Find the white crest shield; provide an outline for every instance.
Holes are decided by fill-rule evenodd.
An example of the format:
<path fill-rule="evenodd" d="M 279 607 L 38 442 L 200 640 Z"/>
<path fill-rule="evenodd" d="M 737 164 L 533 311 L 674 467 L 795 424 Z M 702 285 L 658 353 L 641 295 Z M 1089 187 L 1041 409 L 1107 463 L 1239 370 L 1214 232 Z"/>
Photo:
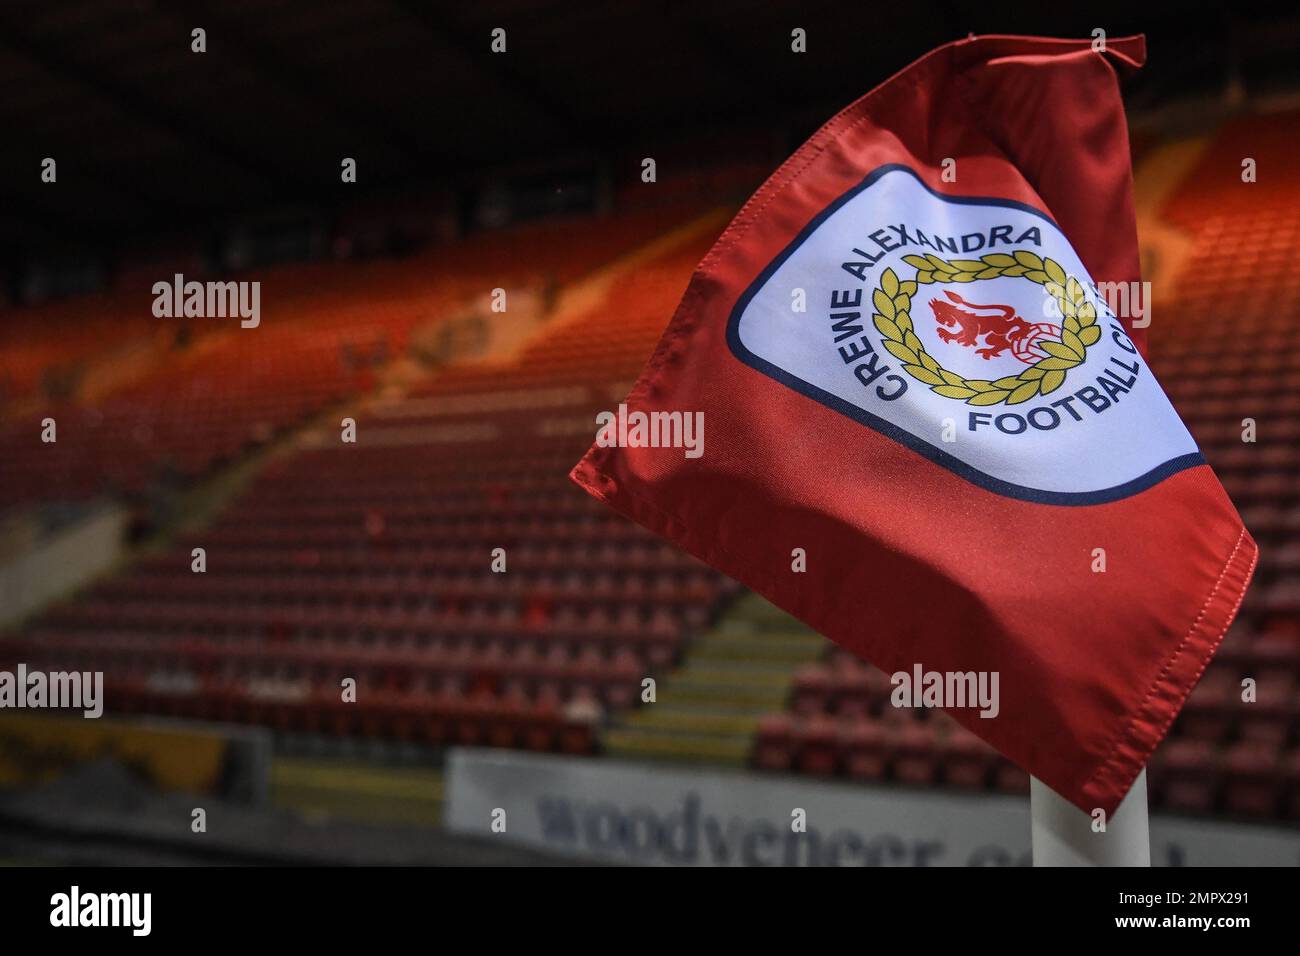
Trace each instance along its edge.
<path fill-rule="evenodd" d="M 814 219 L 737 300 L 728 329 L 730 349 L 746 364 L 920 453 L 982 487 L 1016 498 L 1058 504 L 1096 503 L 1126 497 L 1203 460 L 1198 448 L 1065 236 L 1050 218 L 1034 208 L 1004 200 L 935 194 L 906 166 L 879 168 Z M 793 293 L 802 289 L 808 310 L 792 311 Z"/>

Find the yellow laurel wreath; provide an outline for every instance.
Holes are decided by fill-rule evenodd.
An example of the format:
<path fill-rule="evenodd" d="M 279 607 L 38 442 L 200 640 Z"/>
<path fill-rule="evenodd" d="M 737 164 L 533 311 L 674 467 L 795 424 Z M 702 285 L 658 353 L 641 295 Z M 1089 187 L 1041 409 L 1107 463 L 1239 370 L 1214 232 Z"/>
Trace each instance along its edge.
<path fill-rule="evenodd" d="M 931 387 L 935 393 L 973 405 L 1018 404 L 1055 391 L 1065 381 L 1066 371 L 1085 362 L 1088 347 L 1096 343 L 1101 335 L 1094 306 L 1087 301 L 1083 285 L 1056 262 L 1021 249 L 1013 254 L 997 253 L 984 255 L 978 260 L 957 259 L 949 261 L 930 254 L 903 256 L 903 260 L 918 270 L 914 280 L 900 281 L 892 269 L 886 269 L 873 293 L 874 325 L 883 337 L 885 348 L 902 362 L 910 375 Z M 1060 339 L 1037 340 L 1036 344 L 1049 355 L 1020 373 L 995 380 L 968 379 L 944 368 L 928 353 L 914 331 L 910 315 L 911 299 L 920 283 L 976 281 L 1001 277 L 1023 277 L 1041 286 L 1055 298 L 1063 320 Z"/>

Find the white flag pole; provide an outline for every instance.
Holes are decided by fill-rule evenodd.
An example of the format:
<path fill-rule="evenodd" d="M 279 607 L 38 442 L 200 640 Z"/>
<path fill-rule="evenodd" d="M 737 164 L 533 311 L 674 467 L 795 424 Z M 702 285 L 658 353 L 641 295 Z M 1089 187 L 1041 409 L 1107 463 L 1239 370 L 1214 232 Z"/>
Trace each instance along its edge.
<path fill-rule="evenodd" d="M 1031 778 L 1031 814 L 1033 866 L 1150 866 L 1150 847 L 1148 821 L 1146 777 L 1144 768 L 1115 812 L 1107 821 L 1105 832 L 1096 831 L 1093 817 L 1064 799 L 1036 778 Z"/>

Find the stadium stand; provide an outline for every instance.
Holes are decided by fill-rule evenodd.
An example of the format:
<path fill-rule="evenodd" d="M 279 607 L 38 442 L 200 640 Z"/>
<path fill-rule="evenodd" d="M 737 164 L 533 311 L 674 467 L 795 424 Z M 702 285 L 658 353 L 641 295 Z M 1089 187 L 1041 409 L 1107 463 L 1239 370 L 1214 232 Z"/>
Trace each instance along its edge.
<path fill-rule="evenodd" d="M 604 510 L 567 482 L 567 470 L 590 442 L 597 410 L 609 405 L 639 370 L 716 227 L 717 215 L 614 266 L 599 284 L 605 295 L 507 362 L 484 361 L 451 368 L 400 398 L 378 401 L 358 415 L 359 443 L 321 442 L 274 460 L 213 525 L 41 617 L 5 649 L 42 666 L 102 669 L 109 677 L 111 711 L 263 723 L 285 734 L 359 735 L 432 744 L 455 742 L 579 752 L 594 750 L 598 721 L 638 700 L 642 679 L 677 660 L 686 632 L 706 624 L 727 585 L 719 575 Z M 298 404 L 322 404 L 309 376 L 281 377 L 281 362 L 264 375 L 242 352 L 222 349 L 223 374 L 239 381 L 233 394 L 292 396 Z M 648 224 L 644 213 L 567 245 L 562 254 L 533 247 L 530 267 L 549 254 L 565 283 L 576 279 L 575 249 L 586 254 L 586 272 L 605 262 Z M 285 336 L 314 335 L 315 354 L 330 357 L 340 344 L 315 321 L 284 331 Z M 193 379 L 185 363 L 166 370 L 172 390 Z M 340 702 L 343 679 L 356 679 L 356 705 Z M 207 572 L 191 571 L 193 547 L 206 549 Z M 493 549 L 502 547 L 509 574 L 492 573 Z M 455 250 L 451 272 L 484 255 Z M 492 254 L 514 260 L 523 250 L 497 247 Z M 236 406 L 230 419 L 247 423 L 251 409 Z M 296 354 L 305 342 L 283 342 L 283 354 Z"/>
<path fill-rule="evenodd" d="M 163 460 L 191 479 L 346 399 L 359 397 L 355 446 L 319 430 L 269 463 L 215 521 L 32 622 L 2 650 L 36 665 L 94 667 L 112 674 L 112 710 L 264 723 L 284 735 L 352 736 L 438 745 L 454 742 L 751 766 L 766 771 L 969 791 L 1026 793 L 1029 777 L 943 713 L 889 707 L 889 679 L 755 598 L 692 559 L 611 514 L 569 485 L 566 472 L 590 443 L 596 411 L 614 406 L 637 375 L 722 220 L 673 210 L 634 211 L 602 222 L 548 223 L 462 241 L 407 260 L 281 270 L 284 323 L 253 338 L 217 331 L 94 400 L 61 399 L 60 439 L 92 421 L 96 441 L 62 444 L 57 456 L 31 454 L 33 407 L 0 425 L 0 448 L 17 466 L 0 480 L 0 504 L 148 487 Z M 1300 819 L 1300 449 L 1300 356 L 1292 333 L 1300 314 L 1300 116 L 1237 119 L 1219 130 L 1159 212 L 1162 224 L 1183 231 L 1191 248 L 1174 290 L 1154 316 L 1152 364 L 1263 548 L 1261 566 L 1245 607 L 1149 771 L 1153 806 L 1188 813 Z M 407 352 L 417 330 L 492 287 L 540 281 L 571 294 L 567 310 L 510 355 L 455 361 L 377 397 L 384 364 L 344 361 L 347 352 L 390 359 Z M 30 401 L 55 354 L 20 347 L 5 358 L 10 394 Z M 1243 187 L 1238 141 L 1254 143 L 1261 181 Z M 637 707 L 646 675 L 662 680 L 656 707 Z M 355 677 L 359 705 L 340 706 L 338 686 Z M 192 547 L 206 548 L 208 571 L 189 570 Z M 504 548 L 509 574 L 492 572 L 493 548 Z M 1242 679 L 1254 679 L 1259 700 L 1242 703 Z M 1159 145 L 1150 133 L 1133 150 L 1146 157 Z M 1255 445 L 1243 445 L 1244 419 L 1254 420 Z M 90 331 L 77 353 L 98 348 Z"/>
<path fill-rule="evenodd" d="M 144 495 L 155 483 L 191 480 L 308 420 L 325 407 L 366 392 L 374 383 L 375 366 L 405 351 L 416 326 L 434 324 L 494 287 L 514 288 L 540 283 L 563 284 L 615 258 L 684 215 L 681 206 L 634 211 L 587 222 L 580 229 L 563 219 L 485 234 L 407 259 L 355 263 L 344 270 L 320 264 L 284 267 L 250 277 L 268 289 L 262 309 L 276 320 L 253 336 L 230 319 L 156 320 L 151 338 L 139 302 L 152 300 L 141 288 L 132 300 L 122 294 L 16 313 L 0 339 L 0 383 L 9 383 L 0 398 L 0 458 L 9 463 L 0 476 L 0 509 L 51 500 L 79 500 L 102 494 Z M 133 340 L 154 354 L 137 376 L 100 394 L 78 395 L 94 355 L 114 357 Z M 47 416 L 58 424 L 60 442 L 43 444 L 41 423 Z M 49 344 L 65 329 L 70 331 L 67 349 Z"/>
<path fill-rule="evenodd" d="M 1294 543 L 1300 520 L 1296 478 L 1300 470 L 1300 352 L 1294 348 L 1294 331 L 1300 312 L 1300 113 L 1236 118 L 1220 129 L 1163 210 L 1164 217 L 1190 234 L 1192 248 L 1174 296 L 1154 326 L 1152 364 L 1261 547 L 1260 565 L 1241 612 L 1174 729 L 1174 738 L 1156 754 L 1151 773 L 1154 798 L 1179 809 L 1297 818 L 1300 800 L 1294 768 L 1300 763 L 1300 688 L 1300 585 Z M 1268 174 L 1243 184 L 1242 136 L 1251 142 L 1251 158 Z M 1254 700 L 1243 703 L 1243 680 L 1254 680 Z"/>

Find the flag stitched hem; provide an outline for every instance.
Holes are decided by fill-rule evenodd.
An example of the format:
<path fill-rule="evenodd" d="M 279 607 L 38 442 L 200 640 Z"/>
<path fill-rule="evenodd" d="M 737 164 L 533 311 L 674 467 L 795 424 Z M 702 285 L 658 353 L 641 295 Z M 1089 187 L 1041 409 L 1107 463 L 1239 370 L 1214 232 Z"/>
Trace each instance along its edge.
<path fill-rule="evenodd" d="M 1258 560 L 1258 546 L 1243 527 L 1235 545 L 1186 635 L 1169 657 L 1157 678 L 1112 746 L 1108 755 L 1082 788 L 1082 793 L 1108 812 L 1113 813 L 1168 730 L 1217 650 L 1243 601 Z"/>

